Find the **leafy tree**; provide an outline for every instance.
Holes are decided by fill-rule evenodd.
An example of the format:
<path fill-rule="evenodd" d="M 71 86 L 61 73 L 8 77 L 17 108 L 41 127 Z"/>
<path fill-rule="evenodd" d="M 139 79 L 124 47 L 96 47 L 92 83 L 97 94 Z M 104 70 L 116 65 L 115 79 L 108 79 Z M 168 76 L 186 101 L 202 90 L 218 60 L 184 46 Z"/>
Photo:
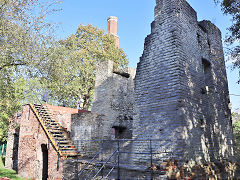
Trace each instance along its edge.
<path fill-rule="evenodd" d="M 64 40 L 59 41 L 58 45 L 49 49 L 49 60 L 46 60 L 44 67 L 46 67 L 45 72 L 46 76 L 44 78 L 43 82 L 48 85 L 48 89 L 50 90 L 51 94 L 59 104 L 65 104 L 66 106 L 75 107 L 77 102 L 79 98 L 83 98 L 83 108 L 88 110 L 91 105 L 94 89 L 95 82 L 95 78 L 96 64 L 102 61 L 111 60 L 115 62 L 115 68 L 121 68 L 126 66 L 128 62 L 124 53 L 122 49 L 118 49 L 115 45 L 115 40 L 113 36 L 108 34 L 104 34 L 104 31 L 90 25 L 85 26 L 81 25 L 78 28 L 76 33 L 70 36 Z"/>
<path fill-rule="evenodd" d="M 15 80 L 13 75 L 9 75 L 9 71 L 7 75 L 3 75 L 3 72 L 0 72 L 1 77 L 2 77 L 0 81 L 0 141 L 3 142 L 7 140 L 7 136 L 9 120 L 10 117 L 21 108 L 21 105 L 20 100 L 24 98 L 24 94 L 23 91 L 25 83 L 25 82 L 22 78 L 16 79 Z"/>
<path fill-rule="evenodd" d="M 230 44 L 235 46 L 234 48 L 230 50 L 231 55 L 235 60 L 234 66 L 240 68 L 240 47 L 239 43 L 240 37 L 240 1 L 238 0 L 213 0 L 217 3 L 220 3 L 224 14 L 227 14 L 232 16 L 232 26 L 227 29 L 230 31 L 230 35 L 227 37 L 226 42 Z"/>
<path fill-rule="evenodd" d="M 234 140 L 236 144 L 236 156 L 240 161 L 240 121 L 239 120 L 235 122 L 233 126 L 234 134 Z"/>
<path fill-rule="evenodd" d="M 50 42 L 53 39 L 51 34 L 53 26 L 45 21 L 45 18 L 48 13 L 55 11 L 52 7 L 58 0 L 0 0 L 0 141 L 4 141 L 6 140 L 8 120 L 15 112 L 19 110 L 21 106 L 21 102 L 25 97 L 24 90 L 27 84 L 27 80 L 32 78 L 31 76 L 38 73 L 38 67 L 43 59 L 47 56 L 46 50 L 47 50 Z"/>
<path fill-rule="evenodd" d="M 48 40 L 50 39 L 52 40 L 50 33 L 45 33 L 52 28 L 50 24 L 45 22 L 45 18 L 46 14 L 55 10 L 50 8 L 50 3 L 56 3 L 56 0 L 51 1 L 27 0 L 0 0 L 0 50 L 1 54 L 0 59 L 0 71 L 7 68 L 23 66 L 31 66 L 36 64 L 40 62 L 42 58 L 46 55 L 45 51 Z"/>

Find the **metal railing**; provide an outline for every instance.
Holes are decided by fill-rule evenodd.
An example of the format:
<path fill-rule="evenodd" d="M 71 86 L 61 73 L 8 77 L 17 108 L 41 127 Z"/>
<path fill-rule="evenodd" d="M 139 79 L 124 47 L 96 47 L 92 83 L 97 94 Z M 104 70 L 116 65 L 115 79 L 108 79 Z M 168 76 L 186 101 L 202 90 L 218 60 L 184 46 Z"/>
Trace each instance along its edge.
<path fill-rule="evenodd" d="M 157 159 L 163 162 L 165 160 L 174 159 L 172 152 L 165 149 L 160 150 L 157 146 L 159 147 L 164 146 L 166 142 L 171 144 L 171 141 L 162 140 L 156 139 L 143 140 L 123 139 L 119 139 L 115 140 L 81 140 L 75 141 L 75 145 L 78 149 L 78 153 L 82 155 L 81 159 L 89 159 L 85 166 L 78 172 L 78 177 L 85 180 L 95 178 L 102 172 L 102 179 L 106 179 L 114 172 L 116 176 L 115 179 L 120 179 L 121 172 L 121 168 L 131 165 L 132 157 L 136 157 L 137 158 L 142 156 L 146 159 L 144 164 L 148 164 L 145 167 L 148 171 L 151 178 L 153 177 L 154 171 L 153 169 L 156 158 Z M 136 150 L 139 145 L 143 148 L 140 150 Z M 107 167 L 106 173 L 103 173 L 105 167 Z M 88 167 L 91 166 L 91 168 Z"/>
<path fill-rule="evenodd" d="M 144 173 L 148 173 L 148 177 L 152 179 L 158 175 L 163 175 L 167 170 L 163 168 L 166 163 L 181 163 L 181 159 L 178 158 L 184 157 L 186 152 L 181 148 L 177 149 L 176 148 L 178 142 L 169 140 L 149 139 L 125 139 L 107 140 L 97 139 L 95 140 L 79 140 L 75 141 L 75 145 L 78 149 L 78 153 L 82 155 L 82 156 L 79 162 L 81 163 L 83 162 L 81 159 L 90 160 L 84 167 L 80 172 L 81 179 L 90 179 L 98 176 L 102 173 L 102 179 L 105 179 L 109 177 L 113 177 L 116 179 L 120 179 L 123 171 L 137 167 L 146 172 Z M 219 154 L 219 150 L 215 149 L 209 148 L 207 152 L 204 151 L 197 146 L 196 145 L 196 149 L 192 149 L 193 156 L 202 157 L 204 162 L 204 157 L 206 154 L 210 156 L 215 154 Z M 84 175 L 83 170 L 87 173 Z M 87 167 L 91 166 L 91 168 Z M 92 159 L 93 157 L 94 161 Z"/>

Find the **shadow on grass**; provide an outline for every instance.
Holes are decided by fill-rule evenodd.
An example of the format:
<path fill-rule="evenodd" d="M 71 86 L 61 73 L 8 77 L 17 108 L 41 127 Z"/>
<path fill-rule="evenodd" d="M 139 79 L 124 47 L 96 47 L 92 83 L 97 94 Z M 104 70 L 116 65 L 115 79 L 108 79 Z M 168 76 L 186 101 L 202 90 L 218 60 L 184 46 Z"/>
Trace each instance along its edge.
<path fill-rule="evenodd" d="M 0 157 L 0 180 L 2 177 L 6 177 L 9 178 L 13 180 L 25 180 L 25 178 L 22 178 L 18 176 L 14 170 L 6 169 L 4 167 L 4 160 L 3 158 L 5 157 Z"/>
<path fill-rule="evenodd" d="M 15 180 L 22 180 L 23 178 L 18 177 L 15 171 L 7 169 L 1 168 L 0 169 L 0 179 L 1 177 L 5 177 Z"/>

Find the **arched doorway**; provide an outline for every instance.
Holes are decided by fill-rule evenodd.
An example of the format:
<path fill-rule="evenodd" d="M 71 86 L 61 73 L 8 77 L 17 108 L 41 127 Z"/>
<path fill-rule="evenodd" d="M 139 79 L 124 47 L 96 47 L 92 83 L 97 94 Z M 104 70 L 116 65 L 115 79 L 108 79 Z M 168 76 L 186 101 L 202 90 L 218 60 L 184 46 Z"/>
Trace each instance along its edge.
<path fill-rule="evenodd" d="M 41 145 L 42 153 L 43 164 L 42 169 L 42 180 L 47 180 L 48 176 L 48 149 L 46 144 L 43 144 Z"/>

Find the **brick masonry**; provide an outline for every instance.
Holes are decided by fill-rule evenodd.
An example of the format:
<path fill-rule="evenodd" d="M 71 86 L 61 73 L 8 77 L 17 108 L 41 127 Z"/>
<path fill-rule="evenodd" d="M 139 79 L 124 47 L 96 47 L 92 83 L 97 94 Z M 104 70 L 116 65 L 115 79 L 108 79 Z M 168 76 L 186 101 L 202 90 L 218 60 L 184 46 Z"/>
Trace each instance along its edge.
<path fill-rule="evenodd" d="M 14 142 L 12 134 L 15 134 L 13 129 L 9 131 L 9 137 L 7 154 L 6 161 L 6 167 L 12 169 L 14 162 L 18 161 L 17 162 L 17 170 L 19 175 L 26 178 L 31 179 L 42 179 L 43 156 L 41 146 L 43 144 L 47 146 L 48 150 L 48 179 L 62 179 L 62 162 L 61 158 L 58 163 L 58 157 L 57 153 L 48 139 L 45 133 L 35 115 L 31 109 L 29 105 L 24 105 L 22 111 L 22 116 L 18 119 L 20 132 L 19 133 L 19 139 L 17 159 L 12 159 L 12 155 L 13 151 L 12 151 L 11 147 L 15 147 L 17 146 Z"/>
<path fill-rule="evenodd" d="M 98 64 L 96 72 L 95 97 L 91 112 L 79 112 L 75 110 L 61 107 L 49 106 L 50 110 L 63 127 L 71 131 L 70 135 L 79 152 L 85 152 L 86 156 L 88 151 L 96 152 L 100 149 L 99 144 L 91 140 L 107 139 L 102 148 L 106 156 L 116 148 L 116 139 L 132 139 L 131 143 L 127 142 L 126 151 L 137 152 L 149 152 L 149 143 L 140 140 L 153 140 L 150 149 L 154 152 L 153 163 L 161 164 L 162 160 L 172 158 L 184 161 L 201 163 L 211 161 L 227 159 L 231 161 L 234 155 L 233 148 L 233 138 L 231 113 L 228 107 L 229 95 L 220 30 L 209 21 L 198 22 L 196 13 L 186 0 L 156 0 L 155 18 L 151 26 L 151 34 L 146 37 L 143 54 L 137 66 L 137 71 L 128 67 L 121 71 L 114 71 L 112 61 L 106 61 Z M 41 144 L 47 145 L 49 154 L 49 179 L 60 179 L 62 175 L 62 165 L 61 160 L 57 171 L 57 154 L 50 143 L 29 106 L 24 105 L 21 117 L 14 117 L 19 127 L 10 126 L 6 163 L 7 167 L 16 169 L 23 177 L 41 179 L 42 173 L 42 157 Z M 120 159 L 125 162 L 131 161 L 133 165 L 146 164 L 149 160 L 149 155 L 133 154 Z M 72 164 L 64 169 L 64 173 L 71 171 Z M 171 156 L 165 152 L 172 152 Z"/>
<path fill-rule="evenodd" d="M 229 99 L 228 88 L 220 30 L 213 24 L 209 21 L 198 22 L 196 13 L 192 7 L 184 0 L 157 0 L 155 10 L 155 19 L 152 24 L 152 30 L 145 40 L 144 52 L 137 67 L 137 71 L 135 81 L 135 107 L 133 129 L 133 137 L 139 139 L 145 139 L 147 138 L 164 140 L 166 144 L 155 144 L 156 151 L 160 147 L 166 150 L 174 152 L 175 157 L 182 160 L 205 161 L 228 158 L 233 157 L 233 139 L 231 113 L 228 107 Z M 136 143 L 134 147 L 135 151 L 144 151 L 139 143 Z M 133 157 L 134 161 L 144 161 L 143 157 Z"/>
<path fill-rule="evenodd" d="M 83 155 L 87 156 L 88 155 L 92 155 L 91 151 L 92 152 L 96 153 L 98 150 L 98 142 L 94 141 L 90 141 L 92 140 L 96 140 L 101 138 L 103 133 L 102 128 L 102 123 L 103 117 L 104 116 L 91 113 L 84 113 L 72 114 L 72 124 L 71 122 L 72 130 L 70 134 L 71 138 L 71 139 L 74 143 L 75 146 L 80 154 Z"/>

